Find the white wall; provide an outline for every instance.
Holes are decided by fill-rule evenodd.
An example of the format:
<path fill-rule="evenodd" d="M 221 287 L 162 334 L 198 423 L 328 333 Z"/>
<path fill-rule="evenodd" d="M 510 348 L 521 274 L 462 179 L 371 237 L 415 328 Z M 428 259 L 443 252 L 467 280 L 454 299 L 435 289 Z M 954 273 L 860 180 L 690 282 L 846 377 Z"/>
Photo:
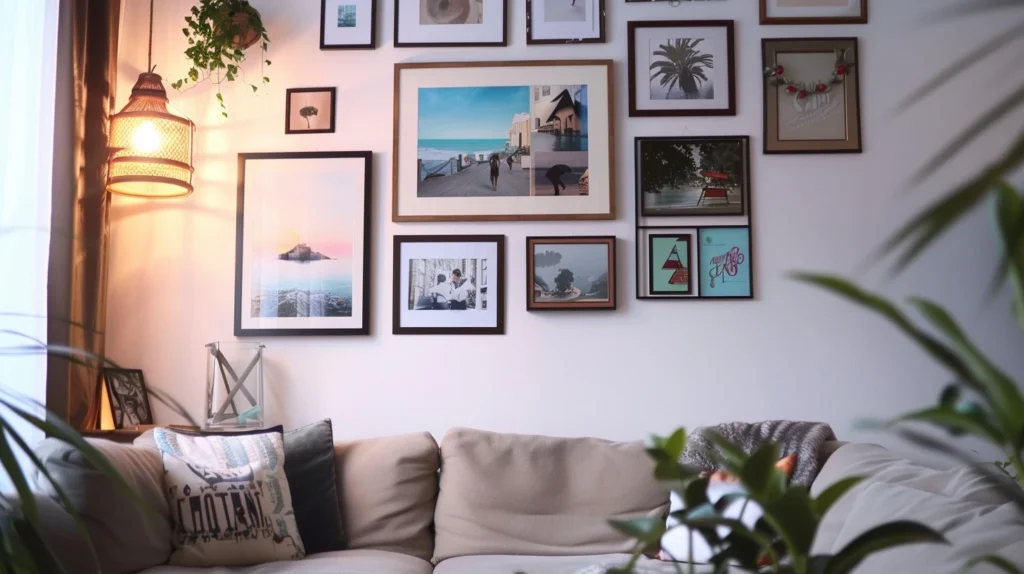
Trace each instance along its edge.
<path fill-rule="evenodd" d="M 852 426 L 857 417 L 890 415 L 931 402 L 949 377 L 879 319 L 785 277 L 793 269 L 849 272 L 895 296 L 918 292 L 948 304 L 987 350 L 1016 375 L 1024 376 L 1019 343 L 1003 301 L 984 305 L 985 288 L 997 255 L 988 215 L 979 213 L 912 268 L 890 281 L 879 264 L 865 267 L 884 238 L 919 208 L 1000 148 L 1020 121 L 974 146 L 920 189 L 906 190 L 909 176 L 971 119 L 1013 87 L 1012 57 L 996 58 L 939 96 L 902 115 L 893 115 L 896 102 L 959 54 L 1005 28 L 998 15 L 925 25 L 936 0 L 873 0 L 869 26 L 759 27 L 755 0 L 646 5 L 609 0 L 607 45 L 526 47 L 524 0 L 510 0 L 510 47 L 487 49 L 393 49 L 393 1 L 379 1 L 378 50 L 337 53 L 318 49 L 319 0 L 253 0 L 271 32 L 270 93 L 253 96 L 244 85 L 225 88 L 230 119 L 221 119 L 210 85 L 172 96 L 173 104 L 197 122 L 195 195 L 181 201 L 114 200 L 107 346 L 115 360 L 144 369 L 148 383 L 183 401 L 198 418 L 203 410 L 205 342 L 232 339 L 235 236 L 236 153 L 261 151 L 373 150 L 375 158 L 372 276 L 372 336 L 359 338 L 266 338 L 270 422 L 292 426 L 331 416 L 339 438 L 428 430 L 439 436 L 451 426 L 466 425 L 501 431 L 628 438 L 728 420 L 807 419 L 829 421 L 842 438 L 866 438 Z M 617 221 L 600 223 L 393 224 L 390 219 L 393 62 L 549 59 L 612 58 L 616 63 L 616 183 L 620 213 Z M 632 138 L 643 135 L 724 135 L 751 135 L 758 300 L 751 302 L 639 302 L 634 299 Z M 864 153 L 859 155 L 761 156 L 760 38 L 851 35 L 860 37 Z M 508 240 L 507 335 L 481 337 L 392 336 L 391 332 L 391 236 L 412 233 L 504 233 Z M 726 118 L 628 119 L 626 95 L 626 21 L 648 19 L 736 19 L 738 116 Z M 616 234 L 620 239 L 619 310 L 613 313 L 532 314 L 524 311 L 524 237 L 559 234 Z M 337 134 L 285 136 L 282 129 L 286 87 L 338 86 Z M 157 3 L 154 61 L 169 83 L 185 72 L 183 21 L 191 0 L 163 0 Z M 145 66 L 147 1 L 126 0 L 118 93 L 123 104 L 138 72 Z M 173 422 L 164 408 L 156 407 L 159 422 Z"/>

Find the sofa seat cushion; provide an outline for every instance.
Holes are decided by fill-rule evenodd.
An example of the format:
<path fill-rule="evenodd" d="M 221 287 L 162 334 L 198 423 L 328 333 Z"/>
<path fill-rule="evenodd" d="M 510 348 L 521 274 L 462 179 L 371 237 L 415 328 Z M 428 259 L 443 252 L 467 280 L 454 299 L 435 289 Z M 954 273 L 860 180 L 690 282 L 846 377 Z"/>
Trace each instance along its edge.
<path fill-rule="evenodd" d="M 609 527 L 608 519 L 643 516 L 665 518 L 669 504 L 669 490 L 653 478 L 654 465 L 641 442 L 618 443 L 592 438 L 564 438 L 503 434 L 460 428 L 449 431 L 441 444 L 442 466 L 439 497 L 434 517 L 436 532 L 434 563 L 458 556 L 490 554 L 510 554 L 550 556 L 592 555 L 629 552 L 633 541 Z"/>
<path fill-rule="evenodd" d="M 572 556 L 486 555 L 457 557 L 442 561 L 435 567 L 434 574 L 512 574 L 516 572 L 531 574 L 602 574 L 608 566 L 622 567 L 630 560 L 629 554 L 606 554 L 604 555 Z M 676 567 L 682 568 L 685 573 L 688 566 L 641 557 L 635 569 L 635 574 L 678 574 Z M 712 567 L 704 565 L 694 567 L 697 574 L 706 574 L 712 572 Z"/>
<path fill-rule="evenodd" d="M 425 560 L 399 553 L 375 550 L 346 550 L 321 553 L 309 556 L 301 560 L 289 562 L 277 562 L 245 567 L 227 568 L 223 567 L 205 568 L 194 568 L 165 565 L 144 570 L 138 574 L 431 574 L 432 566 Z"/>

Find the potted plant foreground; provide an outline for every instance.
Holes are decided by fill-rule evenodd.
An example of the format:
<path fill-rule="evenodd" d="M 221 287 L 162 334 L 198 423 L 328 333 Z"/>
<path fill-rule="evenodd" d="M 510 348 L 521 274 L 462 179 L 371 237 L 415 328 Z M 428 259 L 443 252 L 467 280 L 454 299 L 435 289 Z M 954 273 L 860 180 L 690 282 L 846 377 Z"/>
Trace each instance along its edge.
<path fill-rule="evenodd" d="M 225 81 L 229 82 L 239 79 L 249 85 L 255 93 L 258 89 L 257 85 L 247 81 L 241 67 L 246 58 L 246 50 L 257 44 L 261 46 L 261 83 L 265 86 L 269 81 L 263 70 L 272 63 L 265 57 L 270 39 L 259 12 L 246 0 L 199 0 L 199 4 L 191 8 L 190 15 L 185 17 L 186 26 L 181 30 L 190 44 L 185 53 L 190 62 L 190 67 L 186 76 L 171 84 L 178 90 L 209 80 L 217 86 L 217 99 L 220 104 L 222 115 L 227 118 L 227 112 L 220 86 Z"/>

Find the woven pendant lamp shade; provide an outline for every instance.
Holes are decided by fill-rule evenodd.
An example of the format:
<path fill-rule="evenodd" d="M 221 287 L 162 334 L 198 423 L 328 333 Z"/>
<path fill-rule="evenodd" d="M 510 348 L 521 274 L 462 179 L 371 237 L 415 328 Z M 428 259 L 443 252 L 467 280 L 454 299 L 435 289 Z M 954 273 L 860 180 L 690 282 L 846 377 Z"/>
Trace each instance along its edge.
<path fill-rule="evenodd" d="M 108 168 L 107 189 L 110 193 L 149 198 L 166 198 L 187 196 L 192 193 L 192 145 L 195 126 L 190 120 L 174 114 L 167 109 L 168 99 L 160 75 L 153 73 L 141 73 L 134 87 L 127 105 L 111 118 L 109 145 L 111 152 Z"/>

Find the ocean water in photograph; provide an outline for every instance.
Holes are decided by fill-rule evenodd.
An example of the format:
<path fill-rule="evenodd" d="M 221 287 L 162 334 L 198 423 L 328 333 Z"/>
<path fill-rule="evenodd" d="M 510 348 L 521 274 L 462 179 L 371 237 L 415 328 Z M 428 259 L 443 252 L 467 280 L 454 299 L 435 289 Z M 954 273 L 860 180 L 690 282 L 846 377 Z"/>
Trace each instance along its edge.
<path fill-rule="evenodd" d="M 251 307 L 252 317 L 352 317 L 352 285 L 351 262 L 346 260 L 296 261 L 267 259 L 255 263 L 252 273 L 252 288 L 253 298 Z"/>

